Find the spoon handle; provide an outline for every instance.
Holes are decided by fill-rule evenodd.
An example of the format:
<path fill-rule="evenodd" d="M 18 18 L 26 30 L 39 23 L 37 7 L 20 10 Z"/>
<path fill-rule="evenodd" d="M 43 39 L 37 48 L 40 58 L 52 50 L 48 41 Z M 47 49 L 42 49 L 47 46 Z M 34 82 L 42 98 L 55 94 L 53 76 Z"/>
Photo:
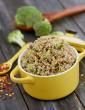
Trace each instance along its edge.
<path fill-rule="evenodd" d="M 70 16 L 81 13 L 81 12 L 85 12 L 85 5 L 81 5 L 77 6 L 65 9 L 65 10 L 58 12 L 49 13 L 45 13 L 43 14 L 45 18 L 46 17 L 50 22 L 56 21 L 54 20 L 58 20 L 65 17 Z"/>
<path fill-rule="evenodd" d="M 29 47 L 29 44 L 28 43 L 26 44 L 14 55 L 8 62 L 12 64 L 18 57 L 23 51 Z"/>

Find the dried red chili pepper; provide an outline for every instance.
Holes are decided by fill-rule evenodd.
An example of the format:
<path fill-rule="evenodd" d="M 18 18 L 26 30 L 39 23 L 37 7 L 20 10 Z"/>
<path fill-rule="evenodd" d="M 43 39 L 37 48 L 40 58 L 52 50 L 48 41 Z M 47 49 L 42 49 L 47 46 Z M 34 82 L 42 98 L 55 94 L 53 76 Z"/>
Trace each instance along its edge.
<path fill-rule="evenodd" d="M 8 74 L 4 76 L 0 76 L 0 101 L 5 100 L 9 98 L 12 98 L 14 95 L 13 89 L 13 85 L 9 78 L 9 75 Z"/>
<path fill-rule="evenodd" d="M 9 65 L 7 64 L 1 64 L 0 67 L 0 72 L 4 71 L 9 69 Z"/>

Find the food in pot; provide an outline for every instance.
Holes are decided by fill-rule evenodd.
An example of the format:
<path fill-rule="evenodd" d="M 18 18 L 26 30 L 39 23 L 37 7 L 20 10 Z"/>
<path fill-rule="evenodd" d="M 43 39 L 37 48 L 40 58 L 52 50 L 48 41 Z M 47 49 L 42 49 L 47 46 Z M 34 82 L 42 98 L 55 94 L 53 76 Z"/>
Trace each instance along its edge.
<path fill-rule="evenodd" d="M 34 43 L 31 43 L 27 52 L 22 58 L 21 61 L 21 65 L 24 70 L 29 73 L 31 73 L 35 75 L 46 76 L 51 75 L 55 75 L 55 74 L 63 72 L 70 68 L 75 62 L 76 60 L 76 54 L 73 48 L 66 42 L 58 36 L 48 35 L 50 36 L 45 36 L 41 37 L 34 41 Z"/>

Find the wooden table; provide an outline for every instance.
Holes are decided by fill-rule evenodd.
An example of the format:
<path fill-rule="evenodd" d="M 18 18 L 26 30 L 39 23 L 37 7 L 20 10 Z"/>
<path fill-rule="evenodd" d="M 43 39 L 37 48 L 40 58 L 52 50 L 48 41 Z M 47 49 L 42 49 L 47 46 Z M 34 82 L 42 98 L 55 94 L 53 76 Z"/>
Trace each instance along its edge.
<path fill-rule="evenodd" d="M 5 100 L 0 99 L 0 110 L 85 110 L 85 63 L 84 58 L 80 63 L 80 83 L 76 90 L 73 93 L 66 97 L 65 98 L 53 101 L 44 101 L 35 99 L 25 93 L 25 92 L 21 86 L 16 84 L 14 85 L 13 83 L 13 92 L 15 93 L 13 97 L 12 98 L 8 98 Z M 19 49 L 19 47 L 15 45 L 11 45 L 7 43 L 6 39 L 9 32 L 13 30 L 14 28 L 13 24 L 14 16 L 18 7 L 29 4 L 29 5 L 33 5 L 37 7 L 43 12 L 50 12 L 62 10 L 68 7 L 74 6 L 80 4 L 85 4 L 85 0 L 0 0 L 0 63 L 4 62 L 5 61 L 14 55 Z M 85 14 L 81 14 L 73 17 L 66 18 L 55 22 L 53 25 L 53 30 L 56 31 L 56 30 L 61 31 L 65 31 L 66 29 L 71 30 L 78 32 L 78 35 L 83 39 L 85 39 L 84 37 L 85 35 Z M 35 34 L 32 32 L 24 32 L 26 42 L 27 41 L 34 41 L 36 38 Z"/>

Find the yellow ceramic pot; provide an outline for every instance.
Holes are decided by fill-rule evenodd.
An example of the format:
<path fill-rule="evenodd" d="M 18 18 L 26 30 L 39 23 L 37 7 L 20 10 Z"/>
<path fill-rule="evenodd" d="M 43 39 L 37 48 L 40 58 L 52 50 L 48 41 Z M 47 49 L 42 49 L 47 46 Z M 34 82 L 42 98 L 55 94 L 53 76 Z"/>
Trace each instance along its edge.
<path fill-rule="evenodd" d="M 36 99 L 51 100 L 58 99 L 66 96 L 73 92 L 76 88 L 79 82 L 79 62 L 85 55 L 85 50 L 83 49 L 84 50 L 80 53 L 77 52 L 75 48 L 71 47 L 74 49 L 77 56 L 75 64 L 69 69 L 67 71 L 60 73 L 59 73 L 55 75 L 46 76 L 42 76 L 34 75 L 23 70 L 20 63 L 21 59 L 26 52 L 27 50 L 24 51 L 20 56 L 18 60 L 18 66 L 11 72 L 10 76 L 12 81 L 17 83 L 21 83 L 24 89 L 27 93 L 33 97 L 38 98 Z M 20 73 L 21 78 L 18 78 L 14 76 L 17 74 Z"/>

